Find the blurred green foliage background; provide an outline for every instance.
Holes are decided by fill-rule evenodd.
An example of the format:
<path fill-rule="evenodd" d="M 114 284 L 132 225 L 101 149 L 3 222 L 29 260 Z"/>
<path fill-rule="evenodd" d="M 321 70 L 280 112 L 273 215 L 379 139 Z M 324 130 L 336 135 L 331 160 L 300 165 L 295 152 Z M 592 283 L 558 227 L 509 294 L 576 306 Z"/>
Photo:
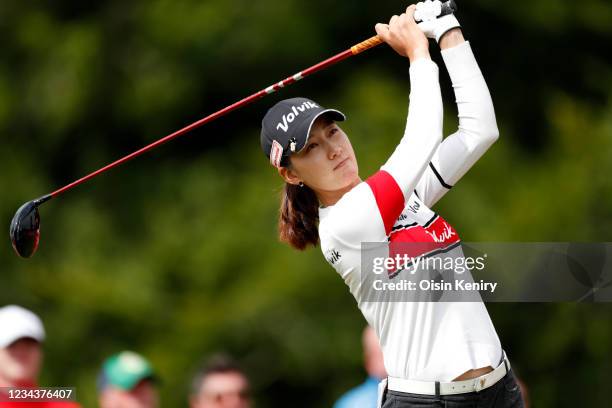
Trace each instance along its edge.
<path fill-rule="evenodd" d="M 75 385 L 84 407 L 96 406 L 95 376 L 103 358 L 122 349 L 135 349 L 150 358 L 160 374 L 163 407 L 185 407 L 189 380 L 199 361 L 213 351 L 226 350 L 237 356 L 251 374 L 258 407 L 328 407 L 344 391 L 362 380 L 360 333 L 364 322 L 349 291 L 316 249 L 299 254 L 276 241 L 276 219 L 281 182 L 259 149 L 259 123 L 267 108 L 280 99 L 301 95 L 344 110 L 350 119 L 343 126 L 353 140 L 363 177 L 378 169 L 402 135 L 409 92 L 408 63 L 385 45 L 300 82 L 90 182 L 42 208 L 42 242 L 36 257 L 25 261 L 14 256 L 8 238 L 8 223 L 20 204 L 63 185 L 178 128 L 319 61 L 373 34 L 373 25 L 401 12 L 408 4 L 395 1 L 359 2 L 244 0 L 56 1 L 4 0 L 0 3 L 0 217 L 7 230 L 5 245 L 0 246 L 0 305 L 17 302 L 40 313 L 49 331 L 42 385 Z M 456 227 L 465 241 L 610 241 L 612 196 L 612 3 L 605 0 L 583 0 L 579 2 L 462 0 L 458 15 L 492 91 L 501 135 L 499 142 L 435 208 Z M 609 406 L 608 388 L 612 381 L 612 307 L 607 304 L 489 304 L 489 308 L 502 341 L 536 407 Z M 448 134 L 456 127 L 456 107 L 445 69 L 441 70 Z M 432 44 L 434 60 L 442 60 Z"/>

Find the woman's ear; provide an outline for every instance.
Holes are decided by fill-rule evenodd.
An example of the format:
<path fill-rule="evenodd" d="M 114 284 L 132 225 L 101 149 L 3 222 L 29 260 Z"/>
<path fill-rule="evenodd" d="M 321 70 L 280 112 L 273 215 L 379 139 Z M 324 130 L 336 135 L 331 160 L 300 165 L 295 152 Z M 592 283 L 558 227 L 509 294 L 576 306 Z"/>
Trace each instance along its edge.
<path fill-rule="evenodd" d="M 278 170 L 279 175 L 288 183 L 290 184 L 297 185 L 299 184 L 301 180 L 293 170 L 287 167 L 279 167 Z"/>

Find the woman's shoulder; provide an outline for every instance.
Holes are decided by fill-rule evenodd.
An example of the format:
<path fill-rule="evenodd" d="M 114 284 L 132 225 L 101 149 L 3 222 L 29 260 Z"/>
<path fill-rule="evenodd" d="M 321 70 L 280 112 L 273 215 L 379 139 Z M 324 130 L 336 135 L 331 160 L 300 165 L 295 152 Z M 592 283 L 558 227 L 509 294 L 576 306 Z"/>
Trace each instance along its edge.
<path fill-rule="evenodd" d="M 331 206 L 319 208 L 320 227 L 330 227 L 334 229 L 344 226 L 360 208 L 367 204 L 369 191 L 366 183 L 362 182 L 343 195 L 341 199 Z"/>
<path fill-rule="evenodd" d="M 322 243 L 330 239 L 336 240 L 347 246 L 360 245 L 362 241 L 374 238 L 382 239 L 386 237 L 380 216 L 378 212 L 375 200 L 370 189 L 366 183 L 362 182 L 344 195 L 335 205 L 329 207 L 321 208 L 319 212 L 320 218 L 319 230 L 320 238 Z"/>

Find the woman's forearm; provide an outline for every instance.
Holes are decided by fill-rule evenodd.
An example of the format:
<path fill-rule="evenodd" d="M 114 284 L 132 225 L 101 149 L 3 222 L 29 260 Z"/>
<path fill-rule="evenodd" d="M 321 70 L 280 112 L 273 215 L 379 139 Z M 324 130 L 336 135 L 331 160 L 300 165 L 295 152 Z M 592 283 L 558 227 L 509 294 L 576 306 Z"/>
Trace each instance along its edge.
<path fill-rule="evenodd" d="M 442 55 L 453 85 L 458 110 L 459 126 L 459 131 L 467 132 L 475 141 L 490 142 L 497 138 L 497 124 L 493 104 L 490 93 L 484 78 L 474 56 L 469 42 L 463 42 L 453 47 L 442 50 Z"/>
<path fill-rule="evenodd" d="M 404 135 L 396 149 L 382 169 L 390 173 L 396 180 L 405 197 L 410 196 L 438 146 L 442 138 L 442 122 L 443 110 L 438 75 L 438 69 L 435 63 L 426 57 L 415 61 L 411 64 L 410 71 L 411 85 L 409 110 Z"/>
<path fill-rule="evenodd" d="M 442 50 L 442 54 L 453 85 L 458 110 L 459 124 L 457 132 L 446 138 L 441 145 L 436 162 L 436 166 L 445 181 L 451 185 L 455 184 L 498 138 L 498 131 L 493 104 L 489 90 L 471 49 L 469 42 L 460 42 L 459 44 Z M 458 40 L 458 37 L 448 37 L 448 39 Z"/>
<path fill-rule="evenodd" d="M 439 43 L 441 51 L 443 50 L 457 46 L 465 41 L 461 28 L 457 27 L 457 28 L 452 29 L 445 33 L 441 38 Z"/>

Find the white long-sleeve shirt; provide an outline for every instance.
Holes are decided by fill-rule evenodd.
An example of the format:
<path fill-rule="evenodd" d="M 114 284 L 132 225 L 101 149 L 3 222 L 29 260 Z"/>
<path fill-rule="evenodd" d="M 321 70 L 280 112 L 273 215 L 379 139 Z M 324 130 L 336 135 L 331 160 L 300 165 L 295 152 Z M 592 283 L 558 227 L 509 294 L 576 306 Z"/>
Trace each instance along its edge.
<path fill-rule="evenodd" d="M 411 90 L 409 111 L 404 135 L 396 149 L 379 171 L 344 195 L 335 205 L 319 209 L 319 232 L 322 251 L 328 261 L 342 277 L 357 301 L 361 311 L 380 339 L 387 370 L 390 376 L 423 381 L 449 381 L 471 369 L 498 365 L 502 354 L 500 342 L 483 302 L 415 302 L 369 301 L 366 297 L 368 288 L 364 288 L 361 273 L 361 243 L 366 242 L 433 242 L 443 251 L 455 257 L 463 257 L 458 235 L 451 225 L 430 209 L 468 170 L 499 136 L 490 94 L 468 42 L 441 52 L 452 80 L 458 108 L 459 126 L 458 131 L 442 140 L 442 103 L 436 63 L 428 59 L 416 60 L 410 67 Z"/>

